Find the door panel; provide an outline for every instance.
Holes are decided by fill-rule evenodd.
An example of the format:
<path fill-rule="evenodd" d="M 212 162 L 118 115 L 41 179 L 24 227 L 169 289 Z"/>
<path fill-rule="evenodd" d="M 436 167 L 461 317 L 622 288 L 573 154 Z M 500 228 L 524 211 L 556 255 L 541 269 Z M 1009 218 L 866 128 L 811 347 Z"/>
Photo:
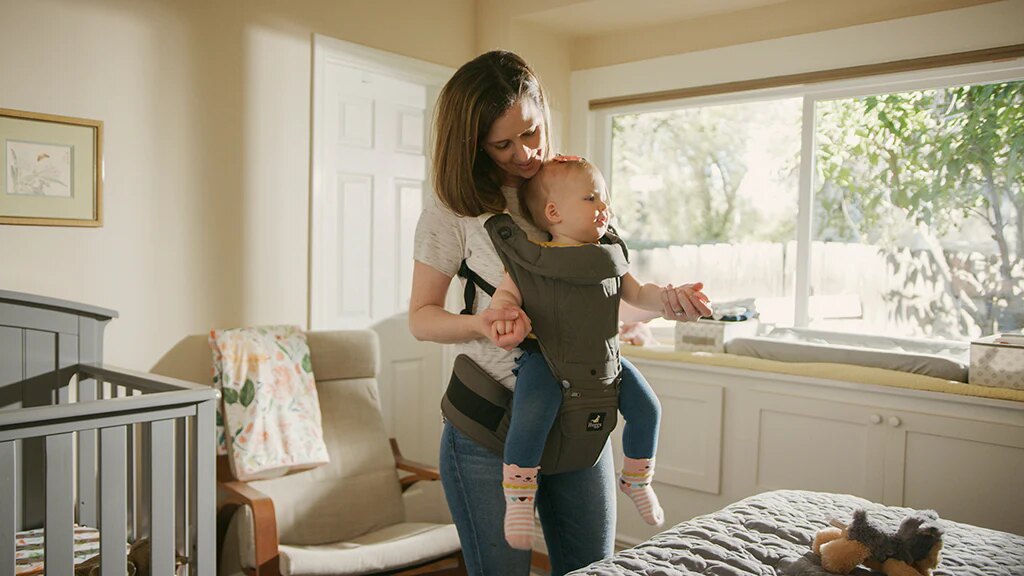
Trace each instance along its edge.
<path fill-rule="evenodd" d="M 323 117 L 314 119 L 315 127 L 323 131 L 322 148 L 315 170 L 322 178 L 319 197 L 313 198 L 313 219 L 312 324 L 314 329 L 365 328 L 407 309 L 412 267 L 412 238 L 422 202 L 426 172 L 425 140 L 428 96 L 427 86 L 336 61 L 328 61 L 323 68 Z"/>
<path fill-rule="evenodd" d="M 885 423 L 893 446 L 902 446 L 903 458 L 892 459 L 892 465 L 886 467 L 886 502 L 921 509 L 936 509 L 940 517 L 1024 535 L 1024 501 L 1020 497 L 1020 479 L 1024 477 L 1024 427 L 915 413 L 891 412 Z"/>
<path fill-rule="evenodd" d="M 757 423 L 756 440 L 751 447 L 750 458 L 756 462 L 754 483 L 758 491 L 786 488 L 848 493 L 877 501 L 882 498 L 884 456 L 879 449 L 882 445 L 885 429 L 873 418 L 879 411 L 867 406 L 829 402 L 794 396 L 754 392 L 751 418 Z"/>
<path fill-rule="evenodd" d="M 722 453 L 723 387 L 708 383 L 683 383 L 662 377 L 655 373 L 647 378 L 661 401 L 663 415 L 669 416 L 661 419 L 657 460 L 658 465 L 657 482 L 688 488 L 712 494 L 719 494 Z"/>

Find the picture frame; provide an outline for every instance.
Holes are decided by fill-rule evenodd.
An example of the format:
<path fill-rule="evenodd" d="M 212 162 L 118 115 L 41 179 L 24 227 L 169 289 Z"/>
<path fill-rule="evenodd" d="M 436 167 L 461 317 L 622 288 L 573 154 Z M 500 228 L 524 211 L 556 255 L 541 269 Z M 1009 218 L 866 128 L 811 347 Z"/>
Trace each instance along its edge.
<path fill-rule="evenodd" d="M 103 155 L 103 121 L 0 108 L 0 225 L 28 225 L 102 227 Z"/>

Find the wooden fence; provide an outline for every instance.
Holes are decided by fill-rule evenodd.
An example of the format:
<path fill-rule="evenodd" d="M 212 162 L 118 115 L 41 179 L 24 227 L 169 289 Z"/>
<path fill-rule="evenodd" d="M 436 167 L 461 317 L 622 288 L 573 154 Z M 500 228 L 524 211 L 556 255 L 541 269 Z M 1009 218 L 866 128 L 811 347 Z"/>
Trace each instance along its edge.
<path fill-rule="evenodd" d="M 982 290 L 952 293 L 951 285 L 960 286 L 983 273 L 976 269 L 979 261 L 990 261 L 991 257 L 979 254 L 946 254 L 947 268 L 952 261 L 952 274 L 958 278 L 951 283 L 945 279 L 931 252 L 907 248 L 885 251 L 874 245 L 850 243 L 813 242 L 810 271 L 812 327 L 867 332 L 899 333 L 908 336 L 939 336 L 949 338 L 966 338 L 993 331 L 992 327 L 966 321 L 966 328 L 950 308 L 958 298 L 973 300 L 977 308 L 993 298 Z M 796 241 L 784 243 L 706 244 L 630 250 L 634 273 L 640 280 L 662 283 L 704 282 L 708 295 L 718 302 L 755 297 L 764 322 L 789 325 L 793 322 L 796 263 Z M 1002 330 L 1019 329 L 1024 323 L 1024 311 L 1011 306 L 1002 319 Z M 1024 274 L 1014 280 L 1024 288 Z M 957 262 L 973 262 L 961 267 Z"/>

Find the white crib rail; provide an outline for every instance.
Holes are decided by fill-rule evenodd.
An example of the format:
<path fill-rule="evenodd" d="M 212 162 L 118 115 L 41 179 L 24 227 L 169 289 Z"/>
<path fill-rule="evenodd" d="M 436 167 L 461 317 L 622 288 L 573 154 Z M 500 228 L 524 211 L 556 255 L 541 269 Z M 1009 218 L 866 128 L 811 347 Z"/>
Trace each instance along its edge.
<path fill-rule="evenodd" d="M 0 574 L 15 573 L 15 533 L 19 524 L 20 501 L 24 493 L 18 455 L 24 440 L 42 437 L 45 467 L 45 561 L 47 574 L 73 574 L 73 545 L 76 503 L 78 522 L 100 528 L 100 576 L 126 576 L 126 543 L 148 535 L 150 542 L 151 574 L 173 574 L 177 554 L 186 558 L 191 575 L 215 575 L 215 408 L 220 392 L 209 387 L 160 376 L 95 364 L 83 364 L 75 366 L 80 385 L 79 402 L 40 406 L 0 412 Z M 78 447 L 75 469 L 75 439 Z M 112 393 L 103 393 L 108 384 Z"/>

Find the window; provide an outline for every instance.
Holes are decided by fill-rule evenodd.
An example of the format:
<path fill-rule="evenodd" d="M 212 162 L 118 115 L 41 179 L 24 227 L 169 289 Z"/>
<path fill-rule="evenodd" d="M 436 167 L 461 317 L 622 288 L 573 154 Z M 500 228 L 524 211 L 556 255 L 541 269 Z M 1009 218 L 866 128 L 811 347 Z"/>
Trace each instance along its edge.
<path fill-rule="evenodd" d="M 618 109 L 607 113 L 610 136 L 610 189 L 617 227 L 628 242 L 637 276 L 654 281 L 703 280 L 716 301 L 753 299 L 765 323 L 853 332 L 960 339 L 1021 329 L 1024 324 L 1024 76 L 1019 67 L 1010 73 L 977 68 L 953 75 L 948 71 L 904 75 L 898 79 L 849 81 L 810 92 L 803 86 L 761 95 L 730 95 L 643 110 Z"/>
<path fill-rule="evenodd" d="M 776 100 L 704 106 L 647 113 L 619 115 L 613 118 L 611 197 L 618 228 L 628 244 L 637 278 L 661 283 L 680 282 L 679 274 L 704 281 L 716 301 L 758 297 L 757 305 L 766 322 L 793 325 L 793 283 L 795 275 L 796 217 L 798 206 L 798 165 L 800 146 L 801 100 L 795 97 Z"/>

